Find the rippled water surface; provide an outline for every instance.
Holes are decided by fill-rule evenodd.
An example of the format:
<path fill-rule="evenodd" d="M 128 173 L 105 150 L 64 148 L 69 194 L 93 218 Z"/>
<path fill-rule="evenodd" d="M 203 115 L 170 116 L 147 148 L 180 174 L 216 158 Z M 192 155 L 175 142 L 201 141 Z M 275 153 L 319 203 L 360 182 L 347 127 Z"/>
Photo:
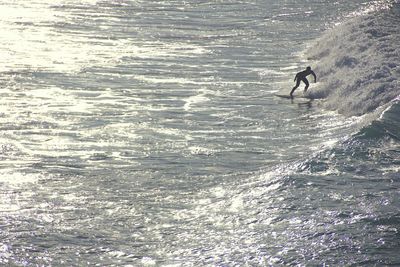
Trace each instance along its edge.
<path fill-rule="evenodd" d="M 20 266 L 92 266 L 96 264 L 103 266 L 238 266 L 326 264 L 340 265 L 370 263 L 400 263 L 396 258 L 398 221 L 397 198 L 398 169 L 393 169 L 398 162 L 398 145 L 395 140 L 385 140 L 390 148 L 385 156 L 392 160 L 384 174 L 380 168 L 365 170 L 360 162 L 374 162 L 370 152 L 382 153 L 380 143 L 369 143 L 348 137 L 360 128 L 361 117 L 344 117 L 321 108 L 321 100 L 308 101 L 280 99 L 273 95 L 278 92 L 289 92 L 294 74 L 309 63 L 302 53 L 316 37 L 352 12 L 368 7 L 371 1 L 193 1 L 32 1 L 6 1 L 0 4 L 0 157 L 0 264 Z"/>

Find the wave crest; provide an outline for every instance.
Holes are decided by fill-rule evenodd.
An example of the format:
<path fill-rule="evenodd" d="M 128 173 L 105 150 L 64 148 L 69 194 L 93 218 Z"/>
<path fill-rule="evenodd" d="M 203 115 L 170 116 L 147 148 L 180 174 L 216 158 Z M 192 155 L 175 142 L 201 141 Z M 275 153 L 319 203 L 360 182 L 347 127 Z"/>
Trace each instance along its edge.
<path fill-rule="evenodd" d="M 346 115 L 361 115 L 370 112 L 394 99 L 399 95 L 400 61 L 400 16 L 400 3 L 393 3 L 390 9 L 381 10 L 377 13 L 368 13 L 362 16 L 356 17 L 326 32 L 308 51 L 309 59 L 315 61 L 315 70 L 321 82 L 310 94 L 313 98 L 326 98 L 324 104 L 326 108 L 334 110 Z"/>
<path fill-rule="evenodd" d="M 386 137 L 390 137 L 396 139 L 394 140 L 400 141 L 400 101 L 396 100 L 393 105 L 386 109 L 378 120 L 374 120 L 371 124 L 365 127 L 361 130 L 357 136 L 360 138 L 375 139 L 381 139 Z"/>

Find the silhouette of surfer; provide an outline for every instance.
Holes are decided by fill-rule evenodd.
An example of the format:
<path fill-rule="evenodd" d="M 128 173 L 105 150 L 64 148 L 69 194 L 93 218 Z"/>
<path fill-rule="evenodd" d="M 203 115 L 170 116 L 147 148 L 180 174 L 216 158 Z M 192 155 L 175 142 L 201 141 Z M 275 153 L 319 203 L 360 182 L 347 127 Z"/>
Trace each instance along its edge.
<path fill-rule="evenodd" d="M 312 68 L 308 66 L 305 70 L 298 73 L 296 75 L 294 80 L 296 83 L 295 88 L 294 86 L 292 90 L 290 93 L 290 97 L 294 98 L 293 97 L 293 94 L 295 90 L 299 87 L 301 81 L 303 81 L 305 84 L 304 92 L 306 92 L 309 86 L 309 83 L 306 77 L 306 76 L 311 75 L 315 76 L 314 77 L 314 82 L 316 82 L 316 74 L 310 69 Z"/>

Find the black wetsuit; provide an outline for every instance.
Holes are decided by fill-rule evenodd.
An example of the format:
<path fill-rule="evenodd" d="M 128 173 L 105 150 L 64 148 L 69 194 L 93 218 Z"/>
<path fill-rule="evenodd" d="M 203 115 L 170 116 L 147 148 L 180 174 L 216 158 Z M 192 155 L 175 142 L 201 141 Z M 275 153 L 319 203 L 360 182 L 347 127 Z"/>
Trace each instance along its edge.
<path fill-rule="evenodd" d="M 310 74 L 314 76 L 314 80 L 316 83 L 316 76 L 314 72 L 310 69 L 307 69 L 303 71 L 296 74 L 294 81 L 297 81 L 295 86 L 290 93 L 290 95 L 291 97 L 293 93 L 299 86 L 301 81 L 303 81 L 305 84 L 306 85 L 304 91 L 306 92 L 309 86 L 309 83 L 306 77 L 306 76 L 310 75 Z"/>

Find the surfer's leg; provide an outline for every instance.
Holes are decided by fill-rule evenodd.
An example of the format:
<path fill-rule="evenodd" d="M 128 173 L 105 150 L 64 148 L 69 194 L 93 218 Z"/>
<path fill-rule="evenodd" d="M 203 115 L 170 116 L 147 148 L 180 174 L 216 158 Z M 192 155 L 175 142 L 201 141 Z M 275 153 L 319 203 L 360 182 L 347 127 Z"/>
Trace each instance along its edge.
<path fill-rule="evenodd" d="M 304 92 L 306 92 L 309 86 L 309 83 L 307 79 L 305 78 L 301 80 L 306 84 L 304 85 L 306 85 L 304 89 Z"/>
<path fill-rule="evenodd" d="M 296 84 L 295 87 L 294 86 L 290 93 L 290 96 L 293 97 L 293 94 L 295 90 L 299 87 L 300 83 L 300 79 L 298 79 Z"/>

